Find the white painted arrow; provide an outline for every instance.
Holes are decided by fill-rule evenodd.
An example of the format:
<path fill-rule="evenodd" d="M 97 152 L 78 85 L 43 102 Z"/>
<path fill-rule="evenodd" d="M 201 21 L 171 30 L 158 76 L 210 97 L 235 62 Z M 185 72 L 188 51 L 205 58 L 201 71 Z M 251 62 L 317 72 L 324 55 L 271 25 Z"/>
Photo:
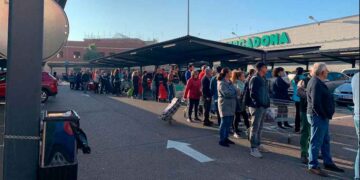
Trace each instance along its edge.
<path fill-rule="evenodd" d="M 190 144 L 176 141 L 168 140 L 167 143 L 167 149 L 173 148 L 185 154 L 202 163 L 207 162 L 214 161 L 214 160 L 203 154 L 190 147 L 189 148 Z"/>

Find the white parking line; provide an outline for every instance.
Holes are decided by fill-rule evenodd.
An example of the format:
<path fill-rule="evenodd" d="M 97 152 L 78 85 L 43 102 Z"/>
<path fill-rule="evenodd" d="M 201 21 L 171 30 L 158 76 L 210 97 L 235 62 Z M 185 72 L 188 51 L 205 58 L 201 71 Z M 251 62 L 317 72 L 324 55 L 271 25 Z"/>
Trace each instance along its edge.
<path fill-rule="evenodd" d="M 357 150 L 351 148 L 343 147 L 344 150 L 347 150 L 353 152 L 357 152 Z"/>
<path fill-rule="evenodd" d="M 86 94 L 82 94 L 82 96 L 90 97 L 90 95 Z"/>

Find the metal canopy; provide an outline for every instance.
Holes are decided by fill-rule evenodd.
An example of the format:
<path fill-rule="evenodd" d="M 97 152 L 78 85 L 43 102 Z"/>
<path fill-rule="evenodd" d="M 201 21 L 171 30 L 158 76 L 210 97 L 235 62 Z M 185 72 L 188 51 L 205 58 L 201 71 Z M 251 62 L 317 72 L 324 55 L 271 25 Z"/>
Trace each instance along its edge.
<path fill-rule="evenodd" d="M 340 61 L 353 64 L 355 63 L 355 62 L 360 60 L 359 48 L 343 48 L 343 49 L 321 50 L 312 51 L 303 53 L 300 53 L 286 57 L 280 57 L 268 58 L 268 62 L 277 63 L 294 63 L 305 64 L 311 62 L 319 62 Z"/>
<path fill-rule="evenodd" d="M 230 60 L 234 62 L 237 61 L 247 65 L 251 61 L 256 62 L 264 60 L 268 57 L 272 58 L 282 56 L 288 57 L 288 56 L 300 53 L 319 50 L 320 46 L 303 48 L 289 49 L 278 51 L 267 51 L 239 46 L 220 42 L 203 39 L 191 36 L 186 36 L 155 44 L 109 56 L 91 61 L 91 64 L 110 64 L 121 67 L 127 67 L 172 64 L 184 64 L 196 62 L 204 62 L 225 61 Z"/>

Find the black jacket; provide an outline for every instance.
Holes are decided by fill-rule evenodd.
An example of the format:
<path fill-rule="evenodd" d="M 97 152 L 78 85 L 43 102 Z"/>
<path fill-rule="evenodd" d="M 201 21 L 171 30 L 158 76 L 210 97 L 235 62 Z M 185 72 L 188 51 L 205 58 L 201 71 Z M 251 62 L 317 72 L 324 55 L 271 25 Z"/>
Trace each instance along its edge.
<path fill-rule="evenodd" d="M 327 86 L 320 79 L 316 77 L 312 77 L 308 83 L 306 91 L 307 91 L 307 114 L 320 116 L 321 118 L 328 119 L 332 119 L 332 117 L 335 111 L 335 107 L 332 94 L 330 92 Z"/>
<path fill-rule="evenodd" d="M 290 100 L 288 93 L 288 90 L 290 86 L 290 84 L 286 83 L 281 77 L 277 77 L 273 85 L 274 99 L 283 100 Z"/>
<path fill-rule="evenodd" d="M 265 77 L 264 78 L 256 74 L 255 76 L 251 78 L 249 85 L 250 95 L 251 101 L 249 105 L 250 107 L 257 108 L 261 107 L 266 108 L 270 107 L 270 101 L 268 88 L 267 81 Z"/>
<path fill-rule="evenodd" d="M 211 98 L 212 96 L 212 94 L 210 88 L 210 79 L 207 77 L 205 75 L 201 81 L 202 89 L 202 93 L 204 98 Z"/>
<path fill-rule="evenodd" d="M 81 81 L 84 82 L 89 82 L 90 81 L 90 77 L 88 73 L 84 73 L 81 77 Z"/>

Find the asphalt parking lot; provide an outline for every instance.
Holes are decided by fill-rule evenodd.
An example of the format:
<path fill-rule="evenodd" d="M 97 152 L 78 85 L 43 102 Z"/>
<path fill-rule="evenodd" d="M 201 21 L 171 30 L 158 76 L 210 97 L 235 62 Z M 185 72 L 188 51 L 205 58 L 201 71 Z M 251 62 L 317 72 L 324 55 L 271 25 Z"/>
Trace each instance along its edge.
<path fill-rule="evenodd" d="M 88 155 L 79 154 L 79 180 L 152 179 L 243 179 L 321 179 L 306 172 L 306 166 L 299 162 L 299 134 L 292 134 L 291 143 L 288 144 L 286 135 L 274 132 L 272 125 L 268 125 L 263 135 L 265 146 L 270 152 L 264 154 L 264 159 L 256 159 L 249 155 L 249 143 L 245 138 L 239 139 L 232 139 L 237 143 L 229 148 L 220 147 L 217 143 L 218 137 L 217 128 L 205 128 L 199 123 L 190 124 L 184 121 L 182 109 L 174 116 L 175 122 L 171 125 L 160 120 L 158 116 L 167 104 L 145 101 L 147 102 L 126 98 L 101 95 L 96 95 L 92 93 L 87 94 L 77 91 L 71 91 L 68 86 L 59 86 L 59 95 L 55 98 L 50 98 L 45 107 L 48 110 L 62 110 L 73 109 L 77 111 L 81 117 L 81 126 L 87 133 L 92 149 L 92 154 Z M 356 137 L 351 114 L 346 108 L 338 108 L 335 117 L 331 122 L 332 152 L 335 162 L 347 171 L 343 174 L 335 173 L 330 173 L 332 179 L 352 179 L 355 154 Z M 176 144 L 168 144 L 169 140 L 176 141 Z"/>

